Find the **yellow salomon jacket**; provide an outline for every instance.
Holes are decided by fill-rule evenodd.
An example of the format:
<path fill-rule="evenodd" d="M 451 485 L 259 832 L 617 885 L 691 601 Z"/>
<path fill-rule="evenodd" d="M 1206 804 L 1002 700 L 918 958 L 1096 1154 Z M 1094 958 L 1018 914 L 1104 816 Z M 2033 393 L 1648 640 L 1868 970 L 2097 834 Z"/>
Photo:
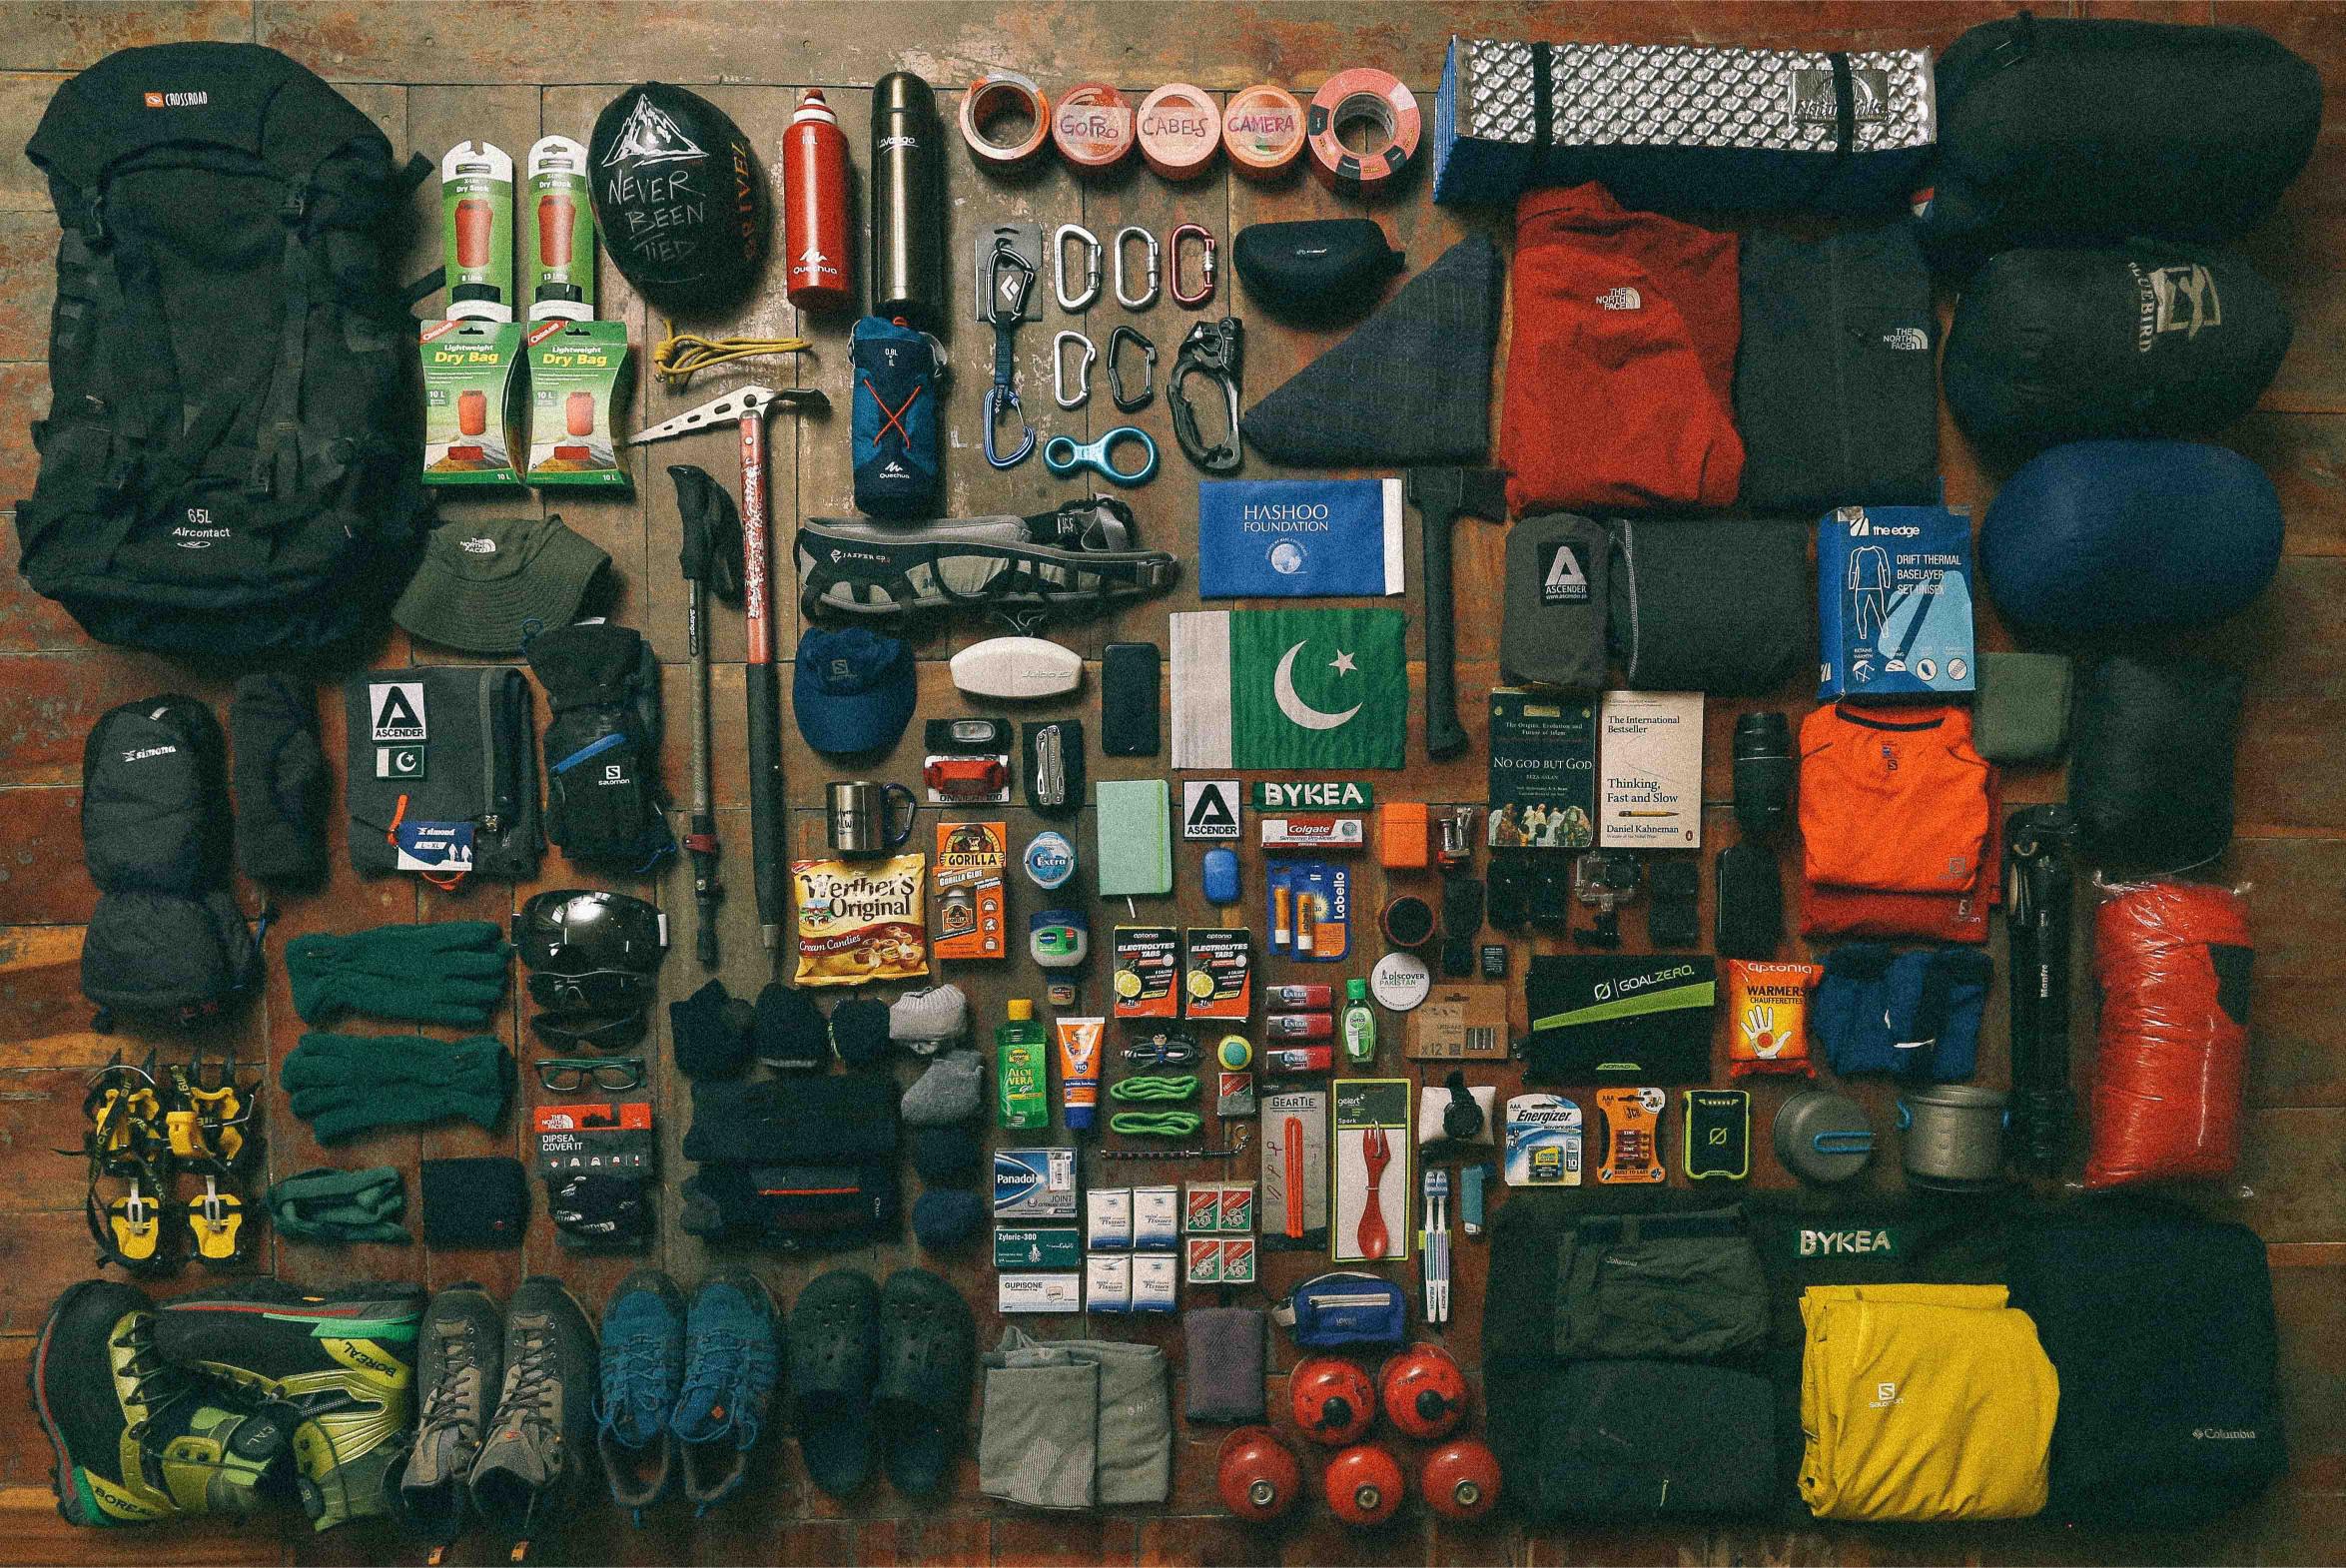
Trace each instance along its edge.
<path fill-rule="evenodd" d="M 1803 1498 L 1819 1518 L 1878 1521 L 2026 1517 L 2041 1510 L 2046 1500 L 2049 1444 L 2058 1403 L 2058 1380 L 2028 1316 L 2008 1306 L 2004 1286 L 1889 1284 L 1810 1287 L 1800 1301 L 1806 1331 L 1801 1406 L 1806 1444 L 1800 1482 Z"/>

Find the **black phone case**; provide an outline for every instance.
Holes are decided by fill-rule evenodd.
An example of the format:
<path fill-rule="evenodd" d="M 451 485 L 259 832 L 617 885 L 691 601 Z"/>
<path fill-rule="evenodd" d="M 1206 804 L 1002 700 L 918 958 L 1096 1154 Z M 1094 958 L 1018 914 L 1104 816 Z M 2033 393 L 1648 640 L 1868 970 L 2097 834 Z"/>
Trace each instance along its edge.
<path fill-rule="evenodd" d="M 1161 650 L 1153 643 L 1124 642 L 1108 644 L 1103 653 L 1101 672 L 1101 749 L 1106 756 L 1155 757 L 1161 749 Z"/>
<path fill-rule="evenodd" d="M 1698 1180 L 1715 1177 L 1737 1180 L 1748 1178 L 1750 1164 L 1750 1093 L 1742 1090 L 1690 1089 L 1684 1095 L 1687 1123 L 1683 1157 L 1688 1177 Z"/>

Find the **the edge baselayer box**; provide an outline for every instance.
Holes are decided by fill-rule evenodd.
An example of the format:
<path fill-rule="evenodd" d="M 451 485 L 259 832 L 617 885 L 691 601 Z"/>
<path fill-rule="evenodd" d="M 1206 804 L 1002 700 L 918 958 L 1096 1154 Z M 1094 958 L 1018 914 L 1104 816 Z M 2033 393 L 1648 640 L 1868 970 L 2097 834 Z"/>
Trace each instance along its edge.
<path fill-rule="evenodd" d="M 1971 533 L 1968 512 L 1938 505 L 1840 507 L 1821 520 L 1819 533 L 1820 699 L 1847 696 L 1927 696 L 1973 691 L 1976 665 L 1971 594 Z"/>

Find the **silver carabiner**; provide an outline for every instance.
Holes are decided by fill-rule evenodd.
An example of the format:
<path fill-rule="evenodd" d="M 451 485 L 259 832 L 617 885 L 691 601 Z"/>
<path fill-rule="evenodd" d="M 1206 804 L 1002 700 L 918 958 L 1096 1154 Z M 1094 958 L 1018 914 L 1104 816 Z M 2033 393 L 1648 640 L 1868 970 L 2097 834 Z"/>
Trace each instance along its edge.
<path fill-rule="evenodd" d="M 1103 278 L 1103 245 L 1096 235 L 1080 224 L 1062 224 L 1054 233 L 1052 247 L 1054 255 L 1055 291 L 1057 302 L 1062 311 L 1071 314 L 1083 311 L 1095 302 L 1101 293 Z M 1071 238 L 1081 243 L 1085 256 L 1086 284 L 1082 294 L 1070 296 L 1066 245 Z"/>
<path fill-rule="evenodd" d="M 1117 230 L 1114 249 L 1115 291 L 1119 303 L 1130 311 L 1145 310 L 1155 304 L 1160 293 L 1162 278 L 1161 245 L 1153 231 L 1139 225 L 1129 225 Z M 1128 242 L 1137 236 L 1144 244 L 1146 257 L 1146 290 L 1138 295 L 1128 292 L 1126 262 Z"/>
<path fill-rule="evenodd" d="M 1089 374 L 1097 356 L 1096 347 L 1082 332 L 1066 330 L 1057 334 L 1054 341 L 1054 395 L 1058 405 L 1064 409 L 1073 409 L 1083 405 L 1090 396 Z M 1077 366 L 1074 392 L 1070 394 L 1066 376 L 1065 346 L 1072 341 L 1082 347 L 1082 354 Z"/>

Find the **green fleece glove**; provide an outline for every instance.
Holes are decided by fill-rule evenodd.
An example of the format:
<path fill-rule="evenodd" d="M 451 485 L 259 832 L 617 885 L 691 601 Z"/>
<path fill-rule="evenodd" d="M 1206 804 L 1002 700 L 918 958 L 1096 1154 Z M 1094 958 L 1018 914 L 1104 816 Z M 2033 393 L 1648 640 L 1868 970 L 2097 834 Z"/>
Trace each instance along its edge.
<path fill-rule="evenodd" d="M 380 1128 L 425 1124 L 449 1118 L 464 1118 L 492 1131 L 502 1116 L 515 1079 L 511 1057 L 494 1037 L 480 1036 L 449 1043 L 416 1036 L 363 1037 L 307 1033 L 280 1068 L 280 1084 L 296 1117 L 309 1124 L 320 1143 L 330 1143 Z"/>
<path fill-rule="evenodd" d="M 510 949 L 497 925 L 483 920 L 380 927 L 347 935 L 318 934 L 295 938 L 286 945 L 286 965 L 297 1011 L 305 1022 L 323 1022 L 348 1011 L 384 1018 L 475 1028 L 485 1027 L 503 998 Z"/>

